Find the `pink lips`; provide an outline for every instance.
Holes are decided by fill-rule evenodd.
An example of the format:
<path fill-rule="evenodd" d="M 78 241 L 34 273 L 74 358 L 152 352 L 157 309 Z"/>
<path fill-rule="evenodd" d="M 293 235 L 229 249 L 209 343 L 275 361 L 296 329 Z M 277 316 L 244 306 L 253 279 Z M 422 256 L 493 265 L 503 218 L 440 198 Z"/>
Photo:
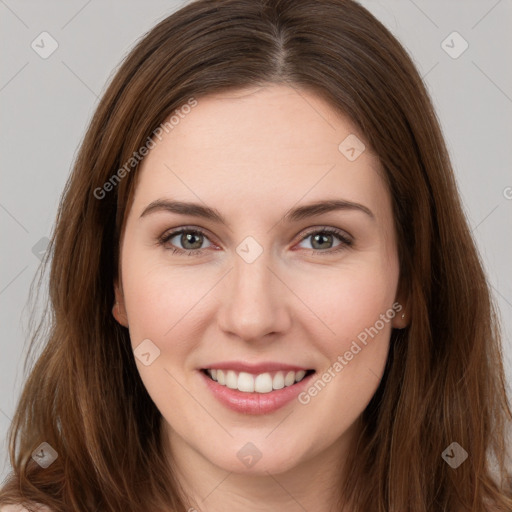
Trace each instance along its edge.
<path fill-rule="evenodd" d="M 269 414 L 279 409 L 289 403 L 301 393 L 308 385 L 314 373 L 307 375 L 299 382 L 287 387 L 267 393 L 254 393 L 243 392 L 236 389 L 232 389 L 220 384 L 212 379 L 203 371 L 198 371 L 208 388 L 216 399 L 225 406 L 234 411 L 240 413 L 255 415 Z M 223 363 L 216 363 L 208 366 L 209 369 L 219 369 L 232 370 L 238 372 L 247 372 L 255 375 L 267 372 L 282 371 L 298 371 L 303 370 L 307 372 L 308 368 L 282 364 L 278 363 L 263 363 L 256 365 L 251 365 L 239 362 L 225 362 Z"/>

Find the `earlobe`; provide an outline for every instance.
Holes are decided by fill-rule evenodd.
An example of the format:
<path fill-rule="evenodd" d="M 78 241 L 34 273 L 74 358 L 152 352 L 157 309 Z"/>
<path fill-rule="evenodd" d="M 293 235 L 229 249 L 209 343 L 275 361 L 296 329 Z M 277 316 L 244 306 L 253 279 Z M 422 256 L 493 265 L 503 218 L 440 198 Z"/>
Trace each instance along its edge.
<path fill-rule="evenodd" d="M 408 315 L 406 312 L 404 307 L 403 309 L 396 314 L 392 322 L 392 327 L 398 329 L 402 329 L 406 328 L 409 324 L 410 318 L 409 320 Z"/>
<path fill-rule="evenodd" d="M 411 299 L 410 289 L 406 280 L 402 278 L 399 281 L 398 287 L 395 298 L 395 302 L 393 305 L 393 310 L 395 311 L 395 315 L 391 323 L 393 328 L 400 329 L 404 329 L 410 325 L 411 321 L 411 313 L 410 309 Z"/>
<path fill-rule="evenodd" d="M 410 314 L 408 306 L 408 301 L 397 300 L 393 307 L 396 313 L 392 321 L 392 327 L 398 329 L 403 329 L 407 327 L 410 323 Z"/>
<path fill-rule="evenodd" d="M 112 309 L 112 313 L 114 317 L 118 323 L 125 327 L 128 327 L 128 323 L 126 314 L 123 306 L 117 302 L 116 302 L 113 307 Z"/>
<path fill-rule="evenodd" d="M 124 299 L 123 294 L 119 287 L 117 283 L 114 284 L 115 298 L 115 303 L 112 309 L 112 313 L 117 322 L 124 327 L 128 327 L 128 320 L 124 304 Z"/>

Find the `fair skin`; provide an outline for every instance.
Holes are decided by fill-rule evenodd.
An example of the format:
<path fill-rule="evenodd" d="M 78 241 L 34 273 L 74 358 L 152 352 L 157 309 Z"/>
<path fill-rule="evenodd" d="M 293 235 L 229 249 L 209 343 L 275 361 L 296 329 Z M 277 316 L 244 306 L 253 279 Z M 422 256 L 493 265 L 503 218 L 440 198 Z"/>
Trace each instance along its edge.
<path fill-rule="evenodd" d="M 148 367 L 136 358 L 141 379 L 162 415 L 166 446 L 191 504 L 200 512 L 282 510 L 327 512 L 334 509 L 345 454 L 358 435 L 358 419 L 379 386 L 388 353 L 391 328 L 403 328 L 409 320 L 402 297 L 398 296 L 399 268 L 391 202 L 377 157 L 368 148 L 352 162 L 337 147 L 350 133 L 365 141 L 350 120 L 339 115 L 317 95 L 278 84 L 205 97 L 152 149 L 139 168 L 136 189 L 121 241 L 120 281 L 115 283 L 117 306 L 113 309 L 116 319 L 129 329 L 133 350 L 147 338 L 161 353 Z M 404 307 L 362 348 L 307 404 L 295 399 L 269 414 L 249 414 L 230 409 L 211 392 L 201 370 L 219 361 L 278 362 L 316 370 L 307 389 L 342 357 L 365 329 L 372 327 L 398 300 Z M 156 209 L 141 216 L 148 205 L 159 199 L 198 203 L 217 210 L 228 223 Z M 340 199 L 361 205 L 291 221 L 283 218 L 288 210 L 326 199 Z M 246 237 L 254 239 L 264 251 L 250 264 L 236 250 Z M 249 442 L 256 446 L 262 458 L 249 467 L 236 454 Z M 158 238 L 185 226 L 205 231 L 188 239 L 178 233 L 159 246 Z M 321 229 L 337 228 L 351 244 Z M 173 253 L 172 248 L 182 249 L 183 254 Z M 186 255 L 202 248 L 202 254 Z"/>

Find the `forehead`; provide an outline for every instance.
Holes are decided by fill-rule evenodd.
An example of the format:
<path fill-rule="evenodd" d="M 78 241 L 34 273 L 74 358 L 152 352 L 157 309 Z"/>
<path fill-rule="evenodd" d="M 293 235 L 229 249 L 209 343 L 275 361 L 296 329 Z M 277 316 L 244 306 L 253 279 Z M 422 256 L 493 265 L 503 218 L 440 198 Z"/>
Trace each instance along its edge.
<path fill-rule="evenodd" d="M 218 202 L 216 207 L 221 210 L 222 202 L 242 200 L 253 206 L 272 203 L 278 198 L 289 206 L 303 198 L 310 200 L 339 197 L 350 200 L 372 202 L 378 207 L 385 207 L 386 192 L 378 159 L 365 142 L 364 137 L 348 117 L 342 115 L 314 93 L 282 85 L 271 85 L 234 91 L 230 91 L 198 98 L 197 105 L 174 119 L 173 128 L 167 133 L 163 133 L 140 166 L 135 200 L 147 202 L 163 195 L 181 200 L 203 199 Z M 358 140 L 367 147 L 355 160 L 350 160 L 339 146 L 344 140 Z"/>

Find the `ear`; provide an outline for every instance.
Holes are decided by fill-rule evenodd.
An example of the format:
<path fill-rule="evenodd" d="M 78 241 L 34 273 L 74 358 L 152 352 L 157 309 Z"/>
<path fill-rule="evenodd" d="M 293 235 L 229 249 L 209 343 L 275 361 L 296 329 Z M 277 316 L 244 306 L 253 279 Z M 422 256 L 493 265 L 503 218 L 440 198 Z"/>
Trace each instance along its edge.
<path fill-rule="evenodd" d="M 112 313 L 117 322 L 123 326 L 128 328 L 128 319 L 124 303 L 124 297 L 123 293 L 122 288 L 117 281 L 114 282 L 115 302 L 112 309 Z"/>
<path fill-rule="evenodd" d="M 396 313 L 392 321 L 392 327 L 398 329 L 403 329 L 407 327 L 410 323 L 411 319 L 411 315 L 410 300 L 409 295 L 401 286 L 397 294 L 393 308 Z"/>

